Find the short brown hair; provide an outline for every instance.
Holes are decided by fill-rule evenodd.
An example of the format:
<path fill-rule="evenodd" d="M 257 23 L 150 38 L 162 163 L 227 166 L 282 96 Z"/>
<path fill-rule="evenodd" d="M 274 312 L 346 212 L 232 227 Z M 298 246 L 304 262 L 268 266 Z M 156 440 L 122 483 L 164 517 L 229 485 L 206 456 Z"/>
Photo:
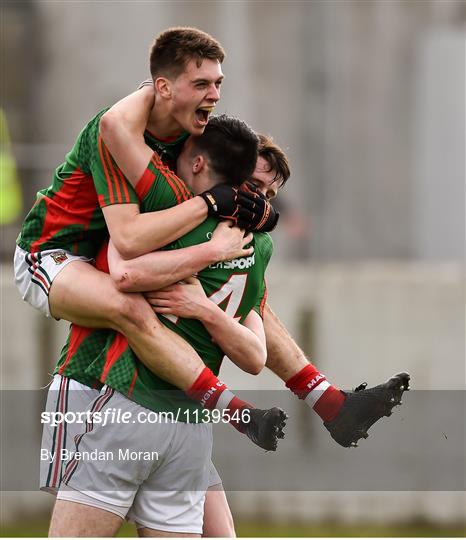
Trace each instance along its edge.
<path fill-rule="evenodd" d="M 290 170 L 289 161 L 283 150 L 275 143 L 273 141 L 272 137 L 258 133 L 259 142 L 258 153 L 269 165 L 271 170 L 275 171 L 274 181 L 278 181 L 280 187 L 284 185 L 290 176 Z"/>
<path fill-rule="evenodd" d="M 190 60 L 195 59 L 199 66 L 204 59 L 216 60 L 221 64 L 225 57 L 225 53 L 220 43 L 207 33 L 192 27 L 176 27 L 163 31 L 155 40 L 150 51 L 150 69 L 153 80 L 160 76 L 164 76 L 174 78 L 178 77 L 183 71 Z"/>

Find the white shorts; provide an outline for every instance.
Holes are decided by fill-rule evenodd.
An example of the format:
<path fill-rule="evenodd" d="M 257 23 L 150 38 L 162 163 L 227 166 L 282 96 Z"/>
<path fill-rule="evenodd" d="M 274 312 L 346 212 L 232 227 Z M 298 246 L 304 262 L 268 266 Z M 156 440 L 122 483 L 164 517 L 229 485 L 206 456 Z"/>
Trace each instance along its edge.
<path fill-rule="evenodd" d="M 211 465 L 212 431 L 210 424 L 192 424 L 161 421 L 153 423 L 139 421 L 140 415 L 147 415 L 148 410 L 109 387 L 105 386 L 89 408 L 94 414 L 99 412 L 101 418 L 115 418 L 115 414 L 128 414 L 130 419 L 127 423 L 117 419 L 106 423 L 90 420 L 76 440 L 76 453 L 67 464 L 58 496 L 59 499 L 70 500 L 104 509 L 131 520 L 143 526 L 168 532 L 202 534 L 205 493 L 209 484 Z"/>
<path fill-rule="evenodd" d="M 27 252 L 17 245 L 14 256 L 14 269 L 15 283 L 21 294 L 22 298 L 32 306 L 48 317 L 51 317 L 48 299 L 50 288 L 54 279 L 64 267 L 71 262 L 78 260 L 86 262 L 92 261 L 92 259 L 82 256 L 74 255 L 64 250 L 56 249 L 32 253 Z"/>
<path fill-rule="evenodd" d="M 40 454 L 40 489 L 53 494 L 57 493 L 67 461 L 68 451 L 74 450 L 75 446 L 74 438 L 83 431 L 83 424 L 75 421 L 72 415 L 86 410 L 92 401 L 100 395 L 100 390 L 93 389 L 75 380 L 59 375 L 55 375 L 48 392 L 45 412 L 47 416 L 42 415 L 43 428 Z M 43 421 L 49 418 L 54 415 L 55 422 Z M 61 416 L 69 421 L 59 422 Z"/>
<path fill-rule="evenodd" d="M 83 424 L 73 421 L 73 413 L 78 413 L 86 410 L 91 403 L 99 396 L 100 391 L 92 388 L 77 381 L 57 374 L 49 387 L 45 411 L 47 420 L 52 413 L 57 420 L 62 414 L 68 422 L 43 422 L 40 462 L 40 489 L 55 495 L 58 491 L 67 461 L 66 456 L 75 449 L 75 437 L 83 431 Z M 211 461 L 209 477 L 209 488 L 216 486 L 221 489 L 222 479 Z"/>

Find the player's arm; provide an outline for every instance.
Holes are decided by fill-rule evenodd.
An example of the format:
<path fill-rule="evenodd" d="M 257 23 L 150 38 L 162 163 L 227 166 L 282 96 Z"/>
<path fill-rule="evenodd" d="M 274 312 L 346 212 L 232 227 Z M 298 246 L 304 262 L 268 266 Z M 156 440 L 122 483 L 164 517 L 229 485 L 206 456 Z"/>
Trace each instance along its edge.
<path fill-rule="evenodd" d="M 153 154 L 153 150 L 145 144 L 144 133 L 154 101 L 154 87 L 144 87 L 122 99 L 110 108 L 100 119 L 100 134 L 106 146 L 125 176 L 134 187 L 143 175 L 147 165 Z"/>
<path fill-rule="evenodd" d="M 108 255 L 109 271 L 118 289 L 123 292 L 136 292 L 157 290 L 189 277 L 213 263 L 251 255 L 253 251 L 252 247 L 246 249 L 245 246 L 252 241 L 252 233 L 247 234 L 238 228 L 233 226 L 232 222 L 225 221 L 218 224 L 209 241 L 199 244 L 175 250 L 154 252 L 126 261 L 119 253 L 111 240 L 109 244 Z"/>
<path fill-rule="evenodd" d="M 261 317 L 253 309 L 242 324 L 228 315 L 212 301 L 207 298 L 199 281 L 195 278 L 189 278 L 182 284 L 178 284 L 167 287 L 163 290 L 149 293 L 146 296 L 153 307 L 155 312 L 161 314 L 171 314 L 184 318 L 198 319 L 205 327 L 216 343 L 233 362 L 246 372 L 257 375 L 265 365 L 266 355 L 265 336 Z"/>
<path fill-rule="evenodd" d="M 160 248 L 174 241 L 189 232 L 205 220 L 207 216 L 207 206 L 201 197 L 195 197 L 175 207 L 155 212 L 140 213 L 138 204 L 115 204 L 106 206 L 102 209 L 110 236 L 121 256 L 126 259 L 131 259 Z"/>

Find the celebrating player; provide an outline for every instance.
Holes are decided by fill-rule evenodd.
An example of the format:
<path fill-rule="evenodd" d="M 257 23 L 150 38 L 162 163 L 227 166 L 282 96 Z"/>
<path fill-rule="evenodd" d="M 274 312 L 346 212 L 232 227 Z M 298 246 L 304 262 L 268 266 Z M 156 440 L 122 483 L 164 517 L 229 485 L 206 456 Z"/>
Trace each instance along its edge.
<path fill-rule="evenodd" d="M 211 215 L 247 223 L 251 229 L 268 230 L 276 223 L 277 215 L 265 199 L 255 200 L 255 193 L 239 192 L 230 185 L 221 185 L 191 198 L 178 180 L 170 179 L 177 194 L 175 208 L 157 205 L 158 212 L 140 213 L 137 194 L 112 159 L 98 132 L 103 110 L 83 130 L 64 164 L 57 169 L 52 186 L 40 192 L 22 227 L 15 255 L 15 279 L 25 299 L 45 313 L 90 327 L 112 328 L 124 334 L 139 358 L 161 377 L 185 390 L 189 389 L 205 367 L 192 346 L 161 324 L 143 296 L 119 292 L 110 278 L 89 264 L 108 231 L 118 251 L 126 258 L 163 246 L 191 230 Z M 138 190 L 144 190 L 160 168 L 169 178 L 172 173 L 161 161 L 155 149 L 170 161 L 175 158 L 187 136 L 187 132 L 201 134 L 218 99 L 223 75 L 220 67 L 224 57 L 223 49 L 211 36 L 192 28 L 175 28 L 162 33 L 152 47 L 150 59 L 151 70 L 157 89 L 157 98 L 147 122 L 146 140 L 149 153 L 136 175 Z M 220 227 L 208 243 L 179 251 L 170 271 L 170 282 L 196 272 L 212 263 L 251 253 L 251 249 L 243 249 L 250 239 L 236 229 Z M 247 169 L 241 170 L 242 162 L 239 158 L 230 170 L 232 175 L 247 175 Z M 253 169 L 255 154 L 250 162 Z"/>
<path fill-rule="evenodd" d="M 63 481 L 69 487 L 60 490 L 51 525 L 50 535 L 110 535 L 116 532 L 131 506 L 131 516 L 144 530 L 144 535 L 160 532 L 199 534 L 202 530 L 204 494 L 209 482 L 211 436 L 208 427 L 197 420 L 210 409 L 215 420 L 214 409 L 242 430 L 246 430 L 267 449 L 275 449 L 277 436 L 282 438 L 285 415 L 279 408 L 261 412 L 235 397 L 215 376 L 225 353 L 242 368 L 257 373 L 265 363 L 265 340 L 261 317 L 265 296 L 264 272 L 271 255 L 272 245 L 269 235 L 254 233 L 254 254 L 231 261 L 214 263 L 199 273 L 200 286 L 192 277 L 189 281 L 191 310 L 178 311 L 180 318 L 175 321 L 163 318 L 163 322 L 189 342 L 202 357 L 207 365 L 186 394 L 201 404 L 202 409 L 172 386 L 153 374 L 139 361 L 121 334 L 99 331 L 107 335 L 103 355 L 95 348 L 94 361 L 85 371 L 106 385 L 91 407 L 94 413 L 118 408 L 138 418 L 147 409 L 181 420 L 170 427 L 144 424 L 89 424 L 85 433 L 76 438 L 78 451 L 85 455 L 96 450 L 106 456 L 126 448 L 144 453 L 159 448 L 164 449 L 163 462 L 149 465 L 143 460 L 130 460 L 123 464 L 107 460 L 103 474 L 99 461 L 74 459 L 67 466 Z M 257 144 L 257 137 L 245 124 L 235 119 L 221 116 L 211 120 L 202 136 L 189 138 L 179 158 L 179 170 L 183 170 L 194 195 L 226 179 L 225 171 L 230 171 L 238 157 L 232 148 L 244 153 L 240 146 Z M 153 182 L 143 190 L 141 208 L 149 210 L 160 203 L 161 197 L 167 205 L 176 204 L 177 186 L 187 187 L 173 174 L 165 175 L 162 168 Z M 205 241 L 215 229 L 217 220 L 210 218 L 168 248 L 185 248 Z M 84 363 L 92 360 L 83 340 L 81 345 L 67 357 L 77 373 Z M 167 261 L 166 252 L 150 253 L 154 269 L 163 268 Z M 155 293 L 151 301 L 164 304 L 164 292 Z M 151 287 L 159 286 L 160 278 L 152 271 Z M 82 329 L 74 328 L 76 340 Z"/>

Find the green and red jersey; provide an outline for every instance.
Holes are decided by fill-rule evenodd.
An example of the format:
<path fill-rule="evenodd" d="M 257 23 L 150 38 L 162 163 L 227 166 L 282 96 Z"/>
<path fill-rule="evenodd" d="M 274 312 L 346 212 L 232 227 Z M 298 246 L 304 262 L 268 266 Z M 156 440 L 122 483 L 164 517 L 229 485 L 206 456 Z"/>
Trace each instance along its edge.
<path fill-rule="evenodd" d="M 89 386 L 95 386 L 97 381 L 107 384 L 145 407 L 158 412 L 173 412 L 199 409 L 199 406 L 174 387 L 156 376 L 139 361 L 130 348 L 125 337 L 118 333 L 106 330 L 93 331 L 72 325 L 70 336 L 56 368 L 56 372 L 75 379 Z M 206 294 L 230 315 L 242 322 L 251 310 L 255 309 L 261 316 L 266 299 L 266 291 L 264 273 L 274 248 L 269 234 L 255 233 L 253 243 L 255 250 L 253 255 L 231 261 L 213 264 L 199 273 L 199 277 Z M 137 186 L 137 193 L 141 200 L 141 211 L 157 211 L 176 205 L 192 196 L 186 184 L 155 156 Z M 215 344 L 206 329 L 198 320 L 176 319 L 161 317 L 162 322 L 189 342 L 212 371 L 218 373 L 224 354 L 222 350 Z M 218 222 L 214 218 L 209 218 L 195 229 L 164 249 L 172 250 L 190 246 L 208 241 Z M 105 256 L 97 259 L 98 268 L 108 271 Z"/>
<path fill-rule="evenodd" d="M 103 349 L 108 339 L 108 331 L 91 329 L 72 324 L 68 338 L 63 348 L 54 373 L 72 378 L 93 388 L 100 385 L 96 378 L 87 374 L 85 370 L 91 361 L 97 357 Z M 141 211 L 157 211 L 172 207 L 191 198 L 192 194 L 184 182 L 176 176 L 166 164 L 162 162 L 158 154 L 154 153 L 149 164 L 135 188 L 137 195 L 141 201 Z M 106 258 L 106 249 L 101 249 L 96 260 L 96 267 L 107 272 L 108 268 Z"/>
<path fill-rule="evenodd" d="M 196 409 L 200 411 L 202 407 L 188 398 L 184 393 L 155 375 L 136 357 L 124 336 L 116 332 L 108 331 L 108 340 L 98 357 L 87 367 L 86 374 L 96 378 L 148 409 L 158 412 L 169 412 L 181 421 L 192 421 L 202 420 L 202 416 L 192 414 Z M 272 253 L 272 242 L 268 233 L 255 233 L 253 241 L 254 252 L 251 256 L 214 264 L 199 272 L 198 276 L 206 295 L 227 313 L 242 323 L 252 309 L 262 316 L 266 298 L 266 290 L 264 274 Z M 161 322 L 183 338 L 194 348 L 204 362 L 214 373 L 218 374 L 224 354 L 222 350 L 214 341 L 202 323 L 196 320 L 160 316 Z M 170 245 L 167 249 L 179 249 L 208 241 L 218 222 L 215 218 L 209 218 L 195 229 Z M 183 412 L 188 410 L 190 414 L 183 416 Z"/>
<path fill-rule="evenodd" d="M 32 253 L 50 249 L 62 249 L 74 254 L 94 258 L 107 235 L 106 223 L 101 209 L 107 205 L 127 203 L 139 203 L 138 196 L 114 161 L 99 134 L 100 117 L 109 109 L 100 112 L 83 128 L 70 152 L 66 156 L 65 162 L 56 169 L 51 186 L 38 192 L 36 202 L 26 217 L 16 243 L 23 249 Z M 173 164 L 187 137 L 186 133 L 172 141 L 159 141 L 150 132 L 145 131 L 145 141 L 167 163 Z"/>

